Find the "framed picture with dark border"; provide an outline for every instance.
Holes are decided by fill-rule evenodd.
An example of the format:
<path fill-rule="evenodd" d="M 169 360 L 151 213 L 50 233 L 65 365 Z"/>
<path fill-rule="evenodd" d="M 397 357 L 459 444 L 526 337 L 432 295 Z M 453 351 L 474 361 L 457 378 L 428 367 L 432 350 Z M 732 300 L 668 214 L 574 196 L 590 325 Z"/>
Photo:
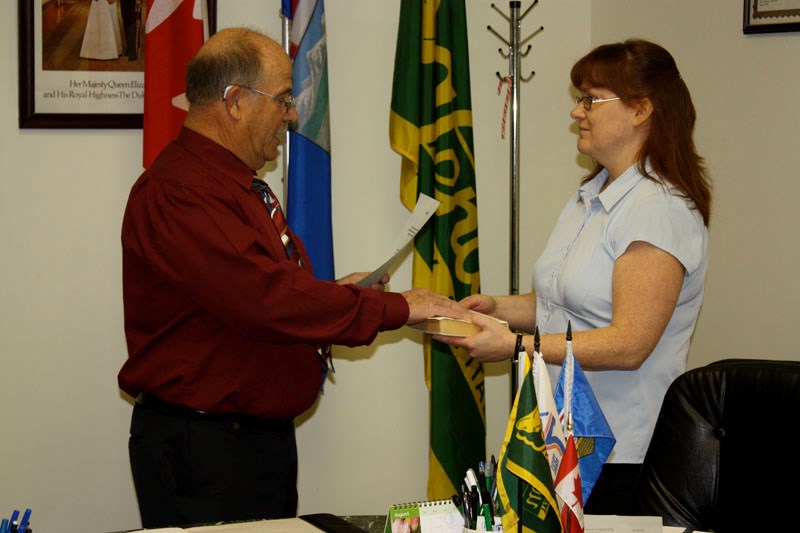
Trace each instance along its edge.
<path fill-rule="evenodd" d="M 57 0 L 18 0 L 19 26 L 19 125 L 21 129 L 47 128 L 134 129 L 142 127 L 144 98 L 144 23 L 147 0 Z M 109 35 L 107 28 L 112 28 L 111 37 L 98 46 L 91 46 L 86 30 L 87 25 L 106 23 L 99 35 Z M 205 0 L 210 34 L 216 32 L 216 0 Z M 117 27 L 113 30 L 112 19 Z M 134 17 L 125 17 L 132 12 Z"/>
<path fill-rule="evenodd" d="M 748 34 L 800 31 L 800 0 L 744 0 L 743 25 L 743 33 Z"/>

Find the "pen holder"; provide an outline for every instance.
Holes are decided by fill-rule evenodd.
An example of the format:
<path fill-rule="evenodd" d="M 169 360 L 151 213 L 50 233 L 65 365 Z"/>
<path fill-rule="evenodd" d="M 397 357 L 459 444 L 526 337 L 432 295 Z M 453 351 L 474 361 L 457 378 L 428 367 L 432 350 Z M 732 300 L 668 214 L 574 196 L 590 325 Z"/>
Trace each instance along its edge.
<path fill-rule="evenodd" d="M 491 531 L 503 533 L 502 525 L 498 523 L 494 524 L 494 529 L 490 530 L 486 530 L 485 528 L 481 529 L 472 529 L 465 527 L 463 529 L 463 533 L 488 533 Z M 517 532 L 512 532 L 515 533 Z"/>

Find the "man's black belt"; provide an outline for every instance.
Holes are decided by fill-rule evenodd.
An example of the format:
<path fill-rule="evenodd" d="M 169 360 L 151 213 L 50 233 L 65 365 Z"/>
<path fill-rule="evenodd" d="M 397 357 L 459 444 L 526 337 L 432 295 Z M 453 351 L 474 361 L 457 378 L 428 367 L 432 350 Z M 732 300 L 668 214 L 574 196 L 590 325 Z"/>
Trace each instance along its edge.
<path fill-rule="evenodd" d="M 139 406 L 165 414 L 185 418 L 212 421 L 231 425 L 235 428 L 243 428 L 263 430 L 285 429 L 293 426 L 293 420 L 268 420 L 244 414 L 234 413 L 210 413 L 173 404 L 164 401 L 149 393 L 140 393 L 135 401 Z"/>

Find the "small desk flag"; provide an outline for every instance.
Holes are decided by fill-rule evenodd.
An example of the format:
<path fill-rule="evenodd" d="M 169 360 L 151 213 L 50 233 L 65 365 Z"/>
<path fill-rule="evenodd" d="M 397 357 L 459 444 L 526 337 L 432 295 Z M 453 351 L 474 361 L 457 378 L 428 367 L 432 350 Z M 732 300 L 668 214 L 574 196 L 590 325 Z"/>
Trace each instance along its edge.
<path fill-rule="evenodd" d="M 499 459 L 498 488 L 500 503 L 500 513 L 504 531 L 518 531 L 520 524 L 522 533 L 561 533 L 562 529 L 552 476 L 548 462 L 547 452 L 529 358 L 524 356 L 525 375 L 514 403 L 507 427 Z"/>
<path fill-rule="evenodd" d="M 564 411 L 571 413 L 573 431 L 579 464 L 583 505 L 587 501 L 604 465 L 616 442 L 615 438 L 599 406 L 589 383 L 578 361 L 573 355 L 570 341 L 568 341 L 568 347 L 555 393 L 555 400 L 562 419 L 562 424 L 566 424 L 567 416 Z"/>

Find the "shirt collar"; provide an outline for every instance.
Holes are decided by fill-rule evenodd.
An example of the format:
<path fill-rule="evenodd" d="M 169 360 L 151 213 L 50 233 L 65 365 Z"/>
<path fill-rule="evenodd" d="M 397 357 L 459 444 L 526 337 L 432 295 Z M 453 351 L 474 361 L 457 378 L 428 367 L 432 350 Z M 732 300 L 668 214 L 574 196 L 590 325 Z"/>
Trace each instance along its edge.
<path fill-rule="evenodd" d="M 257 174 L 245 164 L 228 149 L 199 133 L 186 127 L 182 127 L 176 140 L 177 143 L 200 160 L 217 174 L 231 176 L 243 189 L 251 189 L 252 178 Z"/>
<path fill-rule="evenodd" d="M 580 187 L 578 192 L 581 199 L 587 206 L 596 199 L 603 207 L 606 212 L 610 211 L 633 187 L 643 179 L 647 179 L 638 171 L 636 163 L 625 171 L 607 187 L 604 191 L 600 192 L 600 190 L 608 178 L 608 172 L 605 168 L 591 180 Z"/>

